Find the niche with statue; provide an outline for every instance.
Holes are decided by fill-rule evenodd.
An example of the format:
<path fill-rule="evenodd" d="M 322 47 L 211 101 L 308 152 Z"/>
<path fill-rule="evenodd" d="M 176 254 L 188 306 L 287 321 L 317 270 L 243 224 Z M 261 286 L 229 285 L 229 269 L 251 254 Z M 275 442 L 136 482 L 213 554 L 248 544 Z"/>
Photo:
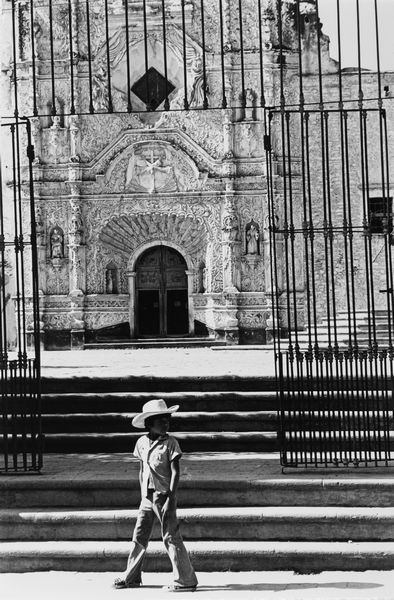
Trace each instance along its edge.
<path fill-rule="evenodd" d="M 252 219 L 245 227 L 245 252 L 246 256 L 252 257 L 256 257 L 260 256 L 260 228 L 258 224 Z"/>
<path fill-rule="evenodd" d="M 105 273 L 105 293 L 110 295 L 111 294 L 119 294 L 118 270 L 117 266 L 113 263 L 109 263 L 106 268 Z"/>

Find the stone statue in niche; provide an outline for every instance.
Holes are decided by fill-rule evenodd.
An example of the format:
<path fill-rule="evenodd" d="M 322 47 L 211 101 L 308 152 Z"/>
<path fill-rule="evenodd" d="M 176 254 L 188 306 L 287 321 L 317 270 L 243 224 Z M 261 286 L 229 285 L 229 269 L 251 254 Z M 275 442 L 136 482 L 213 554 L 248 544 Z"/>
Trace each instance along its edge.
<path fill-rule="evenodd" d="M 112 266 L 108 266 L 106 270 L 106 275 L 105 279 L 106 283 L 106 293 L 109 294 L 116 294 L 118 293 L 117 284 L 117 271 L 116 267 Z"/>
<path fill-rule="evenodd" d="M 208 86 L 205 81 L 205 95 L 204 92 L 204 76 L 203 61 L 201 56 L 197 55 L 194 59 L 191 68 L 191 74 L 193 79 L 191 92 L 189 102 L 190 107 L 207 107 L 207 102 L 205 102 L 205 96 L 207 96 L 209 92 Z"/>
<path fill-rule="evenodd" d="M 256 97 L 256 93 L 250 88 L 248 88 L 245 93 L 245 120 L 248 121 L 255 121 L 256 119 L 256 112 L 255 107 Z"/>
<path fill-rule="evenodd" d="M 252 220 L 246 227 L 246 255 L 260 255 L 260 230 L 258 224 Z"/>
<path fill-rule="evenodd" d="M 207 270 L 204 261 L 202 261 L 199 266 L 198 275 L 198 293 L 205 293 L 207 288 Z"/>
<path fill-rule="evenodd" d="M 73 207 L 71 219 L 71 225 L 70 232 L 75 233 L 79 233 L 83 231 L 83 220 L 80 206 L 77 205 L 73 206 Z"/>
<path fill-rule="evenodd" d="M 62 229 L 56 225 L 52 231 L 50 238 L 50 257 L 53 259 L 59 259 L 64 258 L 64 235 Z"/>
<path fill-rule="evenodd" d="M 45 228 L 43 220 L 41 208 L 38 206 L 36 209 L 36 233 L 37 243 L 40 247 L 41 246 L 45 244 Z"/>

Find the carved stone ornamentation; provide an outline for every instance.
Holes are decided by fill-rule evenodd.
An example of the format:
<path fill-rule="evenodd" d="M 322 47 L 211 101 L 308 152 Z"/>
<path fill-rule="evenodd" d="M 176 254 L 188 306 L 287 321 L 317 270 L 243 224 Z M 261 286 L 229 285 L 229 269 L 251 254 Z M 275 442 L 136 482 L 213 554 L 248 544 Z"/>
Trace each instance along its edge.
<path fill-rule="evenodd" d="M 246 255 L 260 255 L 260 229 L 258 224 L 253 220 L 246 226 L 245 234 L 246 242 Z"/>
<path fill-rule="evenodd" d="M 222 237 L 223 259 L 223 286 L 225 291 L 230 292 L 238 292 L 240 289 L 240 249 L 241 243 L 239 237 L 239 222 L 231 196 L 227 196 L 226 198 L 222 223 Z"/>
<path fill-rule="evenodd" d="M 50 259 L 60 259 L 64 258 L 64 235 L 63 230 L 57 226 L 53 228 L 50 234 Z"/>
<path fill-rule="evenodd" d="M 201 175 L 193 161 L 171 145 L 152 141 L 133 145 L 131 151 L 127 150 L 116 159 L 106 173 L 106 181 L 111 182 L 115 177 L 119 182 L 119 177 L 123 179 L 123 189 L 130 192 L 143 192 L 151 194 L 162 192 L 176 192 L 186 190 L 198 189 L 204 185 L 207 175 Z"/>

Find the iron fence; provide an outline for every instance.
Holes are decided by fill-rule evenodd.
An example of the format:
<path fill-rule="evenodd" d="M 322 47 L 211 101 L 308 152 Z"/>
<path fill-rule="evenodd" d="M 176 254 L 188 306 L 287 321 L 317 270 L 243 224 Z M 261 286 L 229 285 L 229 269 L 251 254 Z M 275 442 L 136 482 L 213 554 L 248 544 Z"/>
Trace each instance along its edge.
<path fill-rule="evenodd" d="M 13 59 L 11 78 L 14 95 L 14 121 L 11 128 L 16 233 L 13 242 L 16 257 L 17 351 L 17 375 L 5 355 L 3 362 L 9 369 L 4 389 L 19 389 L 8 397 L 23 396 L 32 411 L 31 439 L 39 441 L 39 319 L 31 151 L 28 159 L 30 188 L 32 292 L 25 293 L 23 256 L 27 244 L 21 230 L 22 180 L 20 114 L 55 120 L 71 115 L 203 110 L 219 110 L 230 121 L 249 107 L 256 109 L 264 131 L 261 141 L 266 151 L 270 277 L 273 312 L 273 333 L 279 393 L 281 458 L 283 466 L 386 464 L 391 460 L 393 361 L 393 329 L 392 192 L 390 184 L 392 106 L 390 84 L 381 67 L 381 0 L 371 0 L 375 21 L 370 26 L 375 45 L 376 69 L 364 70 L 360 0 L 354 0 L 357 64 L 352 71 L 343 66 L 344 31 L 341 0 L 332 0 L 336 23 L 337 60 L 330 58 L 327 38 L 322 34 L 319 17 L 321 2 L 245 0 L 154 1 L 116 0 L 49 0 L 11 1 Z M 18 425 L 26 428 L 27 420 L 4 402 L 3 423 L 6 441 L 19 439 Z M 32 364 L 27 357 L 27 310 L 32 307 L 35 352 Z M 152 43 L 159 44 L 161 59 L 152 59 Z M 250 73 L 257 82 L 256 91 L 250 92 Z M 3 322 L 3 347 L 7 328 Z M 30 393 L 24 395 L 24 380 Z M 8 449 L 5 456 L 16 456 Z M 176 57 L 176 72 L 171 68 Z"/>
<path fill-rule="evenodd" d="M 6 181 L 0 181 L 0 276 L 1 280 L 0 303 L 0 444 L 3 453 L 0 468 L 1 473 L 38 472 L 42 466 L 42 448 L 40 390 L 40 355 L 37 257 L 34 200 L 32 172 L 33 151 L 29 121 L 25 119 L 15 119 L 10 122 L 3 122 L 1 127 L 2 147 L 2 157 L 7 159 L 12 166 L 12 173 L 6 175 Z M 11 155 L 7 158 L 5 149 L 9 150 Z M 3 171 L 0 161 L 0 178 Z M 11 195 L 6 193 L 9 188 Z"/>

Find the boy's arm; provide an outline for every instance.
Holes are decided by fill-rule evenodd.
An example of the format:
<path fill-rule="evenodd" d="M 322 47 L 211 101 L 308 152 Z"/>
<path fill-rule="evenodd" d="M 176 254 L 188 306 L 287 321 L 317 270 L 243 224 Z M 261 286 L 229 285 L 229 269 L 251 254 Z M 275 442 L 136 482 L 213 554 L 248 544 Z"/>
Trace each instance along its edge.
<path fill-rule="evenodd" d="M 180 468 L 179 464 L 180 456 L 177 456 L 171 463 L 171 475 L 170 486 L 169 497 L 175 497 L 177 492 L 178 485 L 180 476 Z"/>
<path fill-rule="evenodd" d="M 177 456 L 171 463 L 171 472 L 170 489 L 165 503 L 163 507 L 163 512 L 167 511 L 171 508 L 176 510 L 176 497 L 179 480 L 180 474 L 180 468 L 179 464 L 180 456 Z"/>
<path fill-rule="evenodd" d="M 144 462 L 140 461 L 139 479 L 140 487 L 142 491 L 143 483 L 143 463 Z"/>

